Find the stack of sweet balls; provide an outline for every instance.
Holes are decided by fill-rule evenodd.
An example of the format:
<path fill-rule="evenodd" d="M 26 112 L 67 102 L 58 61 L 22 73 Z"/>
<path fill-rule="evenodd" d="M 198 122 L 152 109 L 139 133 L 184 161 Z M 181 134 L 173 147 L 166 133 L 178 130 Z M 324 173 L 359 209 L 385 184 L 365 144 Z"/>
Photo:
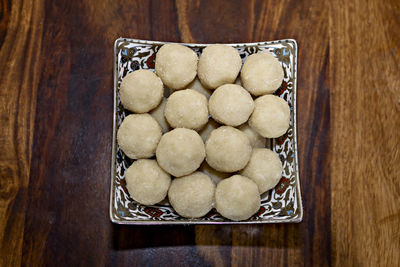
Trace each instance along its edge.
<path fill-rule="evenodd" d="M 241 57 L 235 48 L 221 44 L 210 45 L 203 50 L 199 60 L 194 51 L 185 46 L 177 44 L 164 44 L 156 54 L 155 72 L 143 69 L 131 72 L 122 80 L 119 93 L 122 105 L 133 113 L 124 119 L 118 130 L 117 138 L 120 149 L 130 158 L 135 160 L 127 170 L 125 177 L 128 191 L 132 199 L 144 205 L 153 205 L 162 201 L 167 195 L 170 204 L 179 215 L 188 218 L 198 218 L 204 216 L 214 207 L 223 217 L 236 221 L 246 220 L 260 209 L 260 195 L 275 187 L 282 175 L 282 164 L 277 154 L 265 147 L 266 138 L 276 138 L 284 134 L 289 127 L 290 109 L 286 101 L 271 94 L 281 86 L 284 75 L 282 66 L 274 56 L 267 52 L 260 52 L 249 56 L 242 65 Z M 168 98 L 164 98 L 164 86 L 173 91 Z M 239 73 L 241 82 L 237 80 Z"/>

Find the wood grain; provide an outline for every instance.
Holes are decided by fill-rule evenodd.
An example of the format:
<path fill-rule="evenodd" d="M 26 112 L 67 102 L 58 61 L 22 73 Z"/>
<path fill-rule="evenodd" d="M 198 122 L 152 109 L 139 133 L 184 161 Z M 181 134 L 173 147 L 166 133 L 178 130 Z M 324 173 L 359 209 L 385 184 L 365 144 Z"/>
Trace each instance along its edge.
<path fill-rule="evenodd" d="M 400 172 L 399 168 L 400 156 L 400 109 L 398 100 L 400 96 L 400 69 L 398 63 L 400 59 L 400 35 L 399 2 L 394 2 L 390 5 L 377 1 L 336 1 L 331 7 L 330 39 L 331 55 L 330 63 L 332 96 L 331 100 L 332 140 L 332 242 L 334 265 L 339 266 L 347 265 L 358 266 L 399 266 L 400 260 Z"/>
<path fill-rule="evenodd" d="M 398 163 L 400 159 L 400 78 L 399 74 L 400 6 L 398 1 L 359 0 L 311 1 L 284 0 L 216 1 L 205 0 L 147 1 L 88 0 L 84 1 L 18 1 L 0 0 L 0 121 L 1 125 L 0 160 L 0 266 L 34 265 L 39 266 L 280 266 L 398 266 L 400 261 L 400 195 Z M 112 118 L 112 44 L 120 36 L 152 40 L 207 43 L 251 42 L 288 38 L 295 38 L 299 45 L 298 88 L 298 134 L 300 174 L 305 219 L 301 224 L 213 226 L 130 227 L 110 224 L 108 211 Z"/>
<path fill-rule="evenodd" d="M 27 203 L 27 189 L 29 181 L 35 120 L 36 100 L 41 64 L 40 58 L 41 52 L 43 7 L 40 2 L 18 1 L 1 1 L 1 31 L 0 38 L 1 42 L 0 59 L 0 104 L 1 126 L 2 130 L 0 146 L 0 219 L 0 266 L 16 266 L 21 263 L 22 243 L 24 230 L 25 210 Z"/>

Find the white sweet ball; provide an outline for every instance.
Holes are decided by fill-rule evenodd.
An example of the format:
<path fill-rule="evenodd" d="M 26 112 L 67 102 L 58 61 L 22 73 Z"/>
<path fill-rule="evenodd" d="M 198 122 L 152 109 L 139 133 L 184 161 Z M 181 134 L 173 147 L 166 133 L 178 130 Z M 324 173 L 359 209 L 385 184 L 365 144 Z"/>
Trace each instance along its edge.
<path fill-rule="evenodd" d="M 250 141 L 250 143 L 253 148 L 262 148 L 266 147 L 266 138 L 265 138 L 260 135 L 247 124 L 249 123 L 246 123 L 237 128 L 246 134 Z"/>
<path fill-rule="evenodd" d="M 207 98 L 203 95 L 194 90 L 190 89 L 175 91 L 168 99 L 164 110 L 164 114 L 169 124 L 174 128 L 187 128 L 197 130 L 201 129 L 208 121 L 208 113 Z"/>
<path fill-rule="evenodd" d="M 258 186 L 260 194 L 261 194 L 273 188 L 277 185 L 280 180 L 282 176 L 283 167 L 281 162 L 279 156 L 271 150 L 266 148 L 257 148 L 253 149 L 251 157 L 249 162 L 245 168 L 241 171 L 241 175 L 245 176 L 249 178 L 255 182 Z"/>
<path fill-rule="evenodd" d="M 259 193 L 257 185 L 251 180 L 243 176 L 239 175 L 235 175 L 231 177 L 226 179 L 225 179 L 218 184 L 216 189 L 215 198 L 215 206 L 217 211 L 223 216 L 229 219 L 236 221 L 246 220 L 259 210 L 261 202 Z"/>
<path fill-rule="evenodd" d="M 123 106 L 127 109 L 133 112 L 138 113 L 144 113 L 148 112 L 156 107 L 160 102 L 163 96 L 164 89 L 160 78 L 155 75 L 152 71 L 148 70 L 137 70 L 132 72 L 125 76 L 121 83 L 120 88 L 120 99 Z"/>
<path fill-rule="evenodd" d="M 245 61 L 241 73 L 241 80 L 244 87 L 252 94 L 256 96 L 267 94 L 271 94 L 279 88 L 282 83 L 284 76 L 283 68 L 280 63 L 271 53 L 267 52 L 260 52 L 255 54 L 250 55 Z"/>
<path fill-rule="evenodd" d="M 132 114 L 126 117 L 123 121 L 118 130 L 117 135 L 117 139 L 119 146 L 124 153 L 131 159 L 148 158 L 154 156 L 158 143 L 162 135 L 161 127 L 153 117 L 146 113 L 147 114 Z"/>
<path fill-rule="evenodd" d="M 168 198 L 170 203 L 177 213 L 182 216 L 188 218 L 198 218 L 207 214 L 212 208 L 215 191 L 215 186 L 210 177 L 203 173 L 199 172 L 196 172 L 180 178 L 175 178 L 172 182 L 168 192 Z"/>
<path fill-rule="evenodd" d="M 198 65 L 198 76 L 201 82 L 205 87 L 210 89 L 214 89 L 224 84 L 230 83 L 234 83 L 234 82 L 240 71 L 242 62 L 239 54 L 237 50 L 233 47 L 221 44 L 215 44 L 209 46 L 204 49 L 200 57 Z"/>
<path fill-rule="evenodd" d="M 222 126 L 211 132 L 205 146 L 206 150 L 206 160 L 209 165 L 217 171 L 226 172 L 234 172 L 243 169 L 250 159 L 252 148 L 249 139 L 244 133 L 237 129 L 230 126 Z"/>
<path fill-rule="evenodd" d="M 164 133 L 169 131 L 170 129 L 170 127 L 164 116 L 164 111 L 167 100 L 166 98 L 163 98 L 162 102 L 154 109 L 150 112 L 150 115 L 158 122 L 162 129 L 163 134 Z"/>
<path fill-rule="evenodd" d="M 190 174 L 199 168 L 205 157 L 205 153 L 204 144 L 199 134 L 193 130 L 182 128 L 177 128 L 163 135 L 157 147 L 156 156 L 158 164 L 166 171 L 172 175 L 178 177 Z"/>
<path fill-rule="evenodd" d="M 156 55 L 155 69 L 156 73 L 161 79 L 164 84 L 171 89 L 176 90 L 182 89 L 186 87 L 196 77 L 197 71 L 198 58 L 195 52 L 191 49 L 185 46 L 177 44 L 164 44 L 158 51 Z"/>
<path fill-rule="evenodd" d="M 281 136 L 286 133 L 289 127 L 290 117 L 290 108 L 287 102 L 283 99 L 277 96 L 271 95 L 265 95 L 260 97 L 255 100 L 255 107 L 253 112 L 248 122 L 251 127 L 262 136 L 268 138 L 276 138 Z"/>
<path fill-rule="evenodd" d="M 242 124 L 246 122 L 253 111 L 254 107 L 254 102 L 249 92 L 239 85 L 233 84 L 226 84 L 219 87 L 214 91 L 209 100 L 209 109 L 210 113 L 215 120 L 220 123 L 231 126 L 237 126 Z"/>
<path fill-rule="evenodd" d="M 153 205 L 161 201 L 166 197 L 171 181 L 170 175 L 160 168 L 155 160 L 141 159 L 136 161 L 127 169 L 125 177 L 126 182 L 128 191 L 132 199 L 142 204 L 147 205 Z"/>

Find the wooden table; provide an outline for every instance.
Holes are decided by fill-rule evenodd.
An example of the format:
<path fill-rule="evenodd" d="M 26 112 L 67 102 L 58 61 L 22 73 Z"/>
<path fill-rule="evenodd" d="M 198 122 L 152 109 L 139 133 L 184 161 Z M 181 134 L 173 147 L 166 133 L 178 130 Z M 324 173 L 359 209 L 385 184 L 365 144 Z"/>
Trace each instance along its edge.
<path fill-rule="evenodd" d="M 399 0 L 271 1 L 117 1 L 113 0 L 57 1 L 2 0 L 0 4 L 0 121 L 1 125 L 0 162 L 0 266 L 30 265 L 35 266 L 131 266 L 135 265 L 186 266 L 210 265 L 257 266 L 400 266 L 400 250 L 400 4 Z M 112 72 L 113 41 L 120 36 L 165 41 L 211 43 L 247 42 L 293 38 L 299 43 L 298 119 L 300 175 L 305 212 L 303 222 L 298 224 L 227 226 L 121 226 L 110 223 L 108 212 L 111 152 L 113 79 Z"/>

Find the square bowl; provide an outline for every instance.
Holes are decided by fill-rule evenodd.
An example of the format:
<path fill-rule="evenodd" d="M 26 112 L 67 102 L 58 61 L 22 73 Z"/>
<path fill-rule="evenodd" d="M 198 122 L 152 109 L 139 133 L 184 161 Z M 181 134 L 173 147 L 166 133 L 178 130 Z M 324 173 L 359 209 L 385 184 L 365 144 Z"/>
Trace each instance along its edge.
<path fill-rule="evenodd" d="M 283 164 L 282 178 L 274 189 L 268 191 L 261 196 L 261 205 L 259 211 L 247 220 L 238 222 L 229 220 L 219 215 L 214 208 L 206 216 L 196 219 L 189 219 L 179 216 L 172 208 L 167 200 L 153 206 L 144 206 L 131 199 L 126 188 L 125 175 L 126 169 L 132 164 L 133 160 L 129 159 L 120 149 L 116 141 L 117 130 L 125 117 L 130 114 L 122 105 L 119 99 L 119 87 L 123 78 L 129 73 L 138 69 L 148 69 L 154 71 L 155 57 L 158 50 L 165 42 L 140 40 L 125 38 L 118 38 L 114 44 L 114 98 L 111 178 L 110 209 L 110 218 L 112 222 L 120 224 L 220 224 L 248 224 L 301 222 L 303 215 L 303 211 L 299 179 L 297 142 L 296 105 L 297 66 L 297 44 L 295 40 L 291 39 L 264 42 L 228 44 L 238 50 L 243 62 L 251 54 L 263 51 L 268 51 L 274 55 L 282 65 L 284 70 L 284 79 L 282 85 L 274 94 L 286 100 L 290 106 L 291 114 L 289 130 L 282 136 L 274 139 L 268 139 L 267 146 L 278 154 Z M 188 44 L 183 44 L 192 49 L 200 56 L 202 50 L 210 44 Z"/>

